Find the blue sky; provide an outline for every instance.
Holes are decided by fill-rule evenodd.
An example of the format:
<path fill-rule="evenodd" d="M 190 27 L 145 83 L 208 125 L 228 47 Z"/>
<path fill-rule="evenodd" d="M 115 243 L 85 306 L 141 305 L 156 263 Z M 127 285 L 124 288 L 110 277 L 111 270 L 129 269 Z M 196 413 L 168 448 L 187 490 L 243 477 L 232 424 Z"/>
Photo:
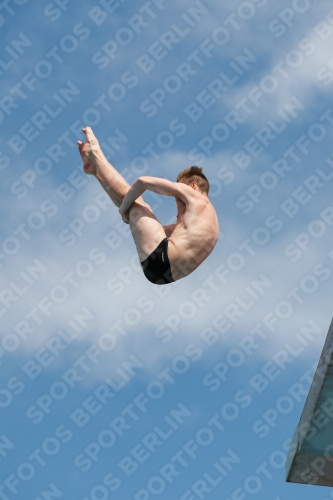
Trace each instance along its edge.
<path fill-rule="evenodd" d="M 50 498 L 138 500 L 258 499 L 275 500 L 331 498 L 329 488 L 286 483 L 284 463 L 331 321 L 332 255 L 333 108 L 331 104 L 333 17 L 329 0 L 268 2 L 155 1 L 132 4 L 125 1 L 76 2 L 69 1 L 17 2 L 12 0 L 1 6 L 0 176 L 2 193 L 0 239 L 2 337 L 0 347 L 1 474 L 0 498 Z M 213 253 L 191 276 L 163 289 L 150 284 L 142 274 L 130 233 L 94 178 L 84 176 L 76 146 L 81 126 L 91 125 L 109 160 L 131 184 L 141 174 L 176 180 L 178 172 L 194 164 L 201 165 L 211 184 L 211 199 L 219 218 L 221 234 Z M 146 193 L 145 198 L 163 224 L 175 221 L 175 201 Z"/>

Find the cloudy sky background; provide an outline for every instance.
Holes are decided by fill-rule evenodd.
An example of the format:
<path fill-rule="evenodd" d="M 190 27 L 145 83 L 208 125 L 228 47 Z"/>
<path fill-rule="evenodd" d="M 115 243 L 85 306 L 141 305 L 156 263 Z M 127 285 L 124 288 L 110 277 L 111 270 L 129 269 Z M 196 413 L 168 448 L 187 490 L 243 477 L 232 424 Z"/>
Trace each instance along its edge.
<path fill-rule="evenodd" d="M 333 247 L 330 225 L 319 214 L 332 203 L 331 179 L 291 218 L 279 207 L 299 186 L 311 176 L 333 171 L 326 159 L 332 156 L 333 124 L 319 118 L 331 109 L 332 71 L 328 64 L 324 81 L 318 74 L 331 58 L 333 22 L 330 1 L 236 2 L 150 2 L 134 5 L 118 2 L 48 3 L 39 4 L 10 2 L 1 12 L 2 64 L 0 158 L 2 196 L 1 213 L 1 320 L 1 435 L 12 443 L 1 455 L 1 486 L 7 498 L 48 498 L 45 491 L 55 487 L 58 497 L 78 499 L 94 498 L 229 499 L 234 492 L 259 499 L 288 500 L 300 493 L 304 499 L 329 499 L 330 490 L 318 486 L 286 484 L 283 462 L 272 462 L 272 454 L 283 458 L 302 411 L 306 395 L 297 401 L 287 391 L 303 377 L 304 394 L 311 384 L 303 376 L 317 363 L 332 316 L 331 304 L 333 260 L 328 256 Z M 115 207 L 108 203 L 95 179 L 84 177 L 75 144 L 78 137 L 69 128 L 77 122 L 92 126 L 101 144 L 121 132 L 127 138 L 108 159 L 133 182 L 138 175 L 131 167 L 139 156 L 148 159 L 145 174 L 175 180 L 178 172 L 194 163 L 192 149 L 202 154 L 197 159 L 212 184 L 211 199 L 219 217 L 221 237 L 209 259 L 189 277 L 163 289 L 150 284 L 139 269 L 134 244 Z M 110 447 L 102 447 L 86 473 L 74 461 L 134 399 L 156 381 L 163 381 L 164 397 L 149 401 L 146 412 Z M 212 47 L 209 58 L 200 52 L 204 67 L 191 63 L 197 73 L 174 94 L 166 92 L 163 106 L 149 119 L 139 106 L 170 77 L 205 40 L 222 28 L 231 30 L 229 42 Z M 166 427 L 165 416 L 182 403 L 191 413 L 169 438 L 129 477 L 118 464 L 155 426 Z M 325 125 L 322 141 L 311 141 L 306 156 L 296 147 L 299 163 L 287 158 L 292 170 L 271 189 L 263 189 L 258 203 L 245 215 L 236 202 L 273 172 L 272 166 L 304 134 L 308 140 L 314 123 Z M 235 59 L 247 50 L 257 58 L 238 80 L 194 123 L 183 110 L 222 72 L 230 79 L 235 76 Z M 258 131 L 269 123 L 284 124 L 280 112 L 296 98 L 303 106 L 285 129 L 243 170 L 232 159 Z M 240 114 L 245 120 L 224 140 L 213 140 L 216 124 L 227 124 L 225 117 L 279 65 L 288 73 L 288 79 L 276 72 L 277 90 L 262 95 L 259 107 L 246 101 L 252 112 Z M 299 350 L 298 332 L 311 322 L 322 332 L 290 361 L 261 394 L 248 382 L 267 363 L 278 359 L 287 344 Z M 188 468 L 175 464 L 178 475 L 169 480 L 159 472 L 217 413 L 224 432 L 214 428 L 214 441 L 208 446 L 199 446 L 197 460 L 188 459 Z M 118 386 L 124 373 L 126 385 L 81 429 L 70 416 L 107 379 Z M 174 24 L 184 31 L 189 22 L 195 27 L 146 75 L 136 62 L 162 36 Z M 277 317 L 274 333 L 266 329 L 267 339 L 254 335 L 255 349 L 246 355 L 245 340 L 268 313 L 274 314 L 293 287 L 298 287 L 300 300 L 290 299 L 294 312 L 286 318 Z M 26 128 L 30 141 L 22 135 L 22 127 L 47 105 L 54 110 L 59 106 L 59 89 L 67 88 L 70 82 L 79 90 L 43 130 Z M 206 491 L 197 486 L 206 472 L 216 479 L 219 475 L 213 464 L 231 449 L 240 460 L 220 483 Z M 291 404 L 284 413 L 279 412 L 274 426 L 263 439 L 252 428 L 285 395 Z M 145 195 L 163 224 L 170 223 L 176 214 L 175 200 Z M 134 35 L 131 44 L 119 46 L 104 70 L 92 61 L 105 45 L 122 37 Z M 310 233 L 307 249 L 294 263 L 284 252 L 301 233 Z M 231 328 L 209 347 L 202 334 L 218 320 L 224 320 Z M 256 279 L 270 284 L 239 318 L 231 314 L 235 304 L 251 302 Z M 128 78 L 126 71 L 135 76 L 135 88 L 125 90 L 123 99 L 113 100 L 107 92 Z M 168 148 L 159 146 L 159 137 L 170 137 L 170 124 L 174 119 L 187 128 Z M 50 340 L 59 338 L 59 330 L 73 341 L 51 359 Z M 37 424 L 26 414 L 33 406 L 42 411 L 36 400 L 51 402 Z M 78 335 L 69 323 L 81 310 L 90 316 Z M 72 388 L 63 381 L 62 375 L 76 365 L 80 381 Z M 129 22 L 140 11 L 147 26 L 138 34 L 131 30 Z M 36 259 L 42 270 L 26 290 L 28 269 Z M 26 372 L 30 362 L 40 365 L 42 356 L 46 365 L 33 381 Z M 102 350 L 95 365 L 86 355 L 110 339 L 110 350 Z M 238 272 L 228 268 L 233 254 L 241 252 L 245 263 Z M 219 363 L 230 363 L 225 380 L 217 379 L 214 370 Z M 59 187 L 65 182 L 74 189 L 72 197 L 64 202 Z M 36 79 L 33 93 L 21 82 L 30 71 Z M 98 27 L 92 14 L 92 8 L 103 10 L 105 19 Z M 139 366 L 130 377 L 123 371 L 129 358 Z M 54 145 L 68 131 L 62 141 L 63 156 L 55 160 Z M 47 454 L 47 442 L 61 443 L 58 453 Z M 13 138 L 17 134 L 28 143 L 22 152 Z M 22 322 L 27 320 L 32 331 L 22 339 Z M 284 35 L 280 36 L 269 27 L 276 19 Z M 110 244 L 110 233 L 116 234 L 120 245 L 113 249 Z M 229 270 L 224 284 L 218 277 L 223 265 Z M 48 398 L 55 386 L 65 397 Z M 151 142 L 157 159 L 143 152 Z M 50 70 L 50 76 L 39 78 L 38 68 Z M 66 229 L 71 235 L 70 245 L 60 237 Z M 200 21 L 193 21 L 193 8 L 201 10 Z M 18 39 L 28 39 L 26 46 L 16 50 Z M 255 471 L 267 461 L 266 474 Z M 14 109 L 8 108 L 8 96 L 14 97 Z M 106 485 L 109 472 L 118 480 Z M 250 251 L 238 250 L 245 240 Z M 205 386 L 214 373 L 215 385 Z M 86 369 L 77 365 L 83 355 Z M 49 307 L 45 315 L 37 304 Z M 9 296 L 8 288 L 22 293 Z M 38 460 L 31 455 L 39 448 Z M 23 468 L 27 462 L 35 468 Z"/>

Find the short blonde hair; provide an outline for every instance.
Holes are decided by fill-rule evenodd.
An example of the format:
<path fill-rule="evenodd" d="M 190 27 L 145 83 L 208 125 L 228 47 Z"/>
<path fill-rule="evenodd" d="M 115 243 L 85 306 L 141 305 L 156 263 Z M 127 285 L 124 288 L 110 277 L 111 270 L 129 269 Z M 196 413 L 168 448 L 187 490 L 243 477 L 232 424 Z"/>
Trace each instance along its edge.
<path fill-rule="evenodd" d="M 210 187 L 209 182 L 205 175 L 202 173 L 202 168 L 195 166 L 191 166 L 178 174 L 177 178 L 177 182 L 181 182 L 185 184 L 190 185 L 194 181 L 196 182 L 200 191 L 208 195 Z"/>

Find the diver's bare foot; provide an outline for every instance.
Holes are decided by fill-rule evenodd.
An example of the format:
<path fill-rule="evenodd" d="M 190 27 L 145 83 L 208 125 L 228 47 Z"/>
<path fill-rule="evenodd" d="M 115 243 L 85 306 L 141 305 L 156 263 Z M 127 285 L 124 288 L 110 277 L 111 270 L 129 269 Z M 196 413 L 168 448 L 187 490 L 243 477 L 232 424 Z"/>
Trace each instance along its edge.
<path fill-rule="evenodd" d="M 78 144 L 79 152 L 81 156 L 83 163 L 83 169 L 86 174 L 96 175 L 96 168 L 93 162 L 86 156 L 84 154 L 82 150 L 85 144 L 80 141 L 78 141 Z"/>
<path fill-rule="evenodd" d="M 96 175 L 97 171 L 94 161 L 96 154 L 100 151 L 100 147 L 98 141 L 94 135 L 93 131 L 90 127 L 86 127 L 81 130 L 86 134 L 86 138 L 85 142 L 77 141 L 78 145 L 79 152 L 83 161 L 83 169 L 86 174 Z"/>

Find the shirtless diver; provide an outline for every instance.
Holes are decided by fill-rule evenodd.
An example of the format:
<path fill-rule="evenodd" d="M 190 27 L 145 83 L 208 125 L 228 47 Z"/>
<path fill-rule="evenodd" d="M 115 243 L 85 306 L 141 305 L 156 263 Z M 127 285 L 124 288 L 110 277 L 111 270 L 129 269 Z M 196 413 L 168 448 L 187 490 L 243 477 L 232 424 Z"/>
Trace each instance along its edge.
<path fill-rule="evenodd" d="M 130 186 L 115 168 L 106 159 L 91 128 L 87 127 L 82 129 L 85 135 L 85 142 L 78 141 L 79 152 L 83 161 L 83 169 L 86 174 L 94 175 L 98 180 L 113 202 L 118 208 L 123 221 L 129 225 L 137 250 L 142 269 L 147 279 L 151 282 L 159 285 L 168 284 L 186 277 L 191 273 L 205 260 L 215 247 L 219 234 L 219 226 L 216 213 L 208 197 L 209 189 L 209 182 L 199 167 L 190 167 L 179 173 L 176 183 L 165 179 L 147 176 L 141 176 Z M 155 216 L 150 206 L 143 200 L 142 195 L 147 190 L 162 195 L 175 197 L 178 212 L 176 223 L 164 227 Z"/>

